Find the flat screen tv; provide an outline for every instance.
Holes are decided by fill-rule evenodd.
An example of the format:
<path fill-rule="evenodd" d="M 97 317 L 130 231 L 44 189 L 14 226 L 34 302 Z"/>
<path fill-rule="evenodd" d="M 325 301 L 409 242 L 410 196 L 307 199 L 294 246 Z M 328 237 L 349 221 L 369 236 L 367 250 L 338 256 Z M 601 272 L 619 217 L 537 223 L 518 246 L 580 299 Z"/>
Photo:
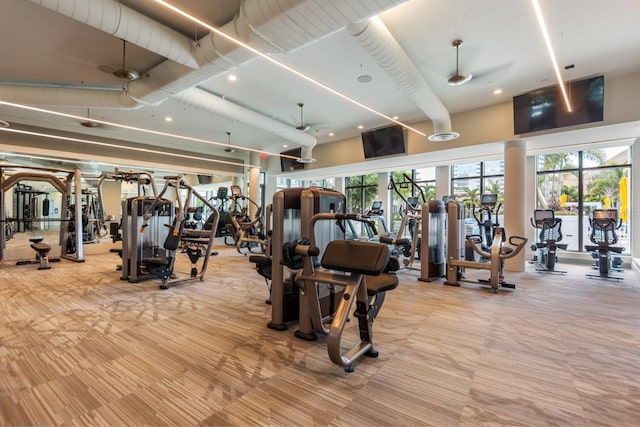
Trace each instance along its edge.
<path fill-rule="evenodd" d="M 404 129 L 401 125 L 393 125 L 386 127 L 364 132 L 361 135 L 365 159 L 402 154 L 406 153 L 406 149 Z"/>
<path fill-rule="evenodd" d="M 293 159 L 286 157 L 280 156 L 281 168 L 281 172 L 287 172 L 299 170 L 304 170 L 304 164 L 300 163 Z M 289 150 L 280 153 L 285 155 L 294 156 L 300 158 L 302 154 L 301 148 L 297 148 Z"/>
<path fill-rule="evenodd" d="M 514 134 L 519 134 L 589 123 L 603 120 L 604 94 L 604 80 L 603 75 L 591 78 L 570 82 L 566 85 L 567 91 L 572 107 L 572 112 L 567 111 L 562 94 L 558 85 L 538 89 L 513 98 L 514 126 Z"/>

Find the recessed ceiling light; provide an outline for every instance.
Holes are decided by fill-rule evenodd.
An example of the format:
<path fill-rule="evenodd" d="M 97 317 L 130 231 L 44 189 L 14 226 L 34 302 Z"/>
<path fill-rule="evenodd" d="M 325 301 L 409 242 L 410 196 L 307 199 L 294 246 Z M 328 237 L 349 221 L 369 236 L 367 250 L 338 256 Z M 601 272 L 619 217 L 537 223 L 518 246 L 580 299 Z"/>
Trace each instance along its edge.
<path fill-rule="evenodd" d="M 372 81 L 372 76 L 367 74 L 362 74 L 357 77 L 357 81 L 361 83 L 368 83 Z"/>
<path fill-rule="evenodd" d="M 398 120 L 400 118 L 398 116 L 394 116 L 392 117 L 394 120 Z"/>
<path fill-rule="evenodd" d="M 172 122 L 173 119 L 171 118 L 173 117 L 167 116 L 165 118 L 166 123 L 167 122 Z"/>
<path fill-rule="evenodd" d="M 288 148 L 288 144 L 283 144 L 283 148 Z"/>
<path fill-rule="evenodd" d="M 229 74 L 227 78 L 228 80 L 233 82 L 237 81 L 237 76 L 233 74 Z"/>
<path fill-rule="evenodd" d="M 334 134 L 335 133 L 331 132 L 327 135 L 332 136 L 334 136 Z"/>
<path fill-rule="evenodd" d="M 363 129 L 364 126 L 362 125 L 358 125 L 358 129 Z"/>
<path fill-rule="evenodd" d="M 493 92 L 494 95 L 498 95 L 502 93 L 502 89 L 495 89 Z"/>

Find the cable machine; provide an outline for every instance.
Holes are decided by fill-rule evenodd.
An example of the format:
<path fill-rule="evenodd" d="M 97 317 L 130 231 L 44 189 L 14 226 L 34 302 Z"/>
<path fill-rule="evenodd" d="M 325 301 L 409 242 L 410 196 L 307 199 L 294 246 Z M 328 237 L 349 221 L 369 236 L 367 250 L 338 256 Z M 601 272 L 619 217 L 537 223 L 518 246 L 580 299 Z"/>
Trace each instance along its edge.
<path fill-rule="evenodd" d="M 1 164 L 0 169 L 0 228 L 5 229 L 9 223 L 16 224 L 16 229 L 25 231 L 37 223 L 48 223 L 55 221 L 61 221 L 59 243 L 61 250 L 61 257 L 76 262 L 84 262 L 84 256 L 82 242 L 77 243 L 70 249 L 71 232 L 81 236 L 82 230 L 82 223 L 75 221 L 73 231 L 69 230 L 68 224 L 72 221 L 70 207 L 74 206 L 74 214 L 76 218 L 81 217 L 81 175 L 79 169 L 71 170 L 13 164 Z M 60 211 L 60 218 L 52 218 L 47 209 L 47 215 L 41 216 L 34 202 L 35 198 L 25 198 L 25 188 L 18 187 L 18 194 L 23 194 L 16 201 L 23 202 L 28 200 L 29 210 L 28 218 L 24 216 L 8 217 L 6 206 L 6 192 L 15 187 L 20 186 L 22 181 L 48 182 L 61 194 L 62 204 Z M 5 260 L 7 233 L 3 232 L 0 235 L 0 261 Z M 5 174 L 7 169 L 22 169 L 27 171 L 9 174 Z M 57 177 L 54 173 L 67 175 L 63 178 Z"/>

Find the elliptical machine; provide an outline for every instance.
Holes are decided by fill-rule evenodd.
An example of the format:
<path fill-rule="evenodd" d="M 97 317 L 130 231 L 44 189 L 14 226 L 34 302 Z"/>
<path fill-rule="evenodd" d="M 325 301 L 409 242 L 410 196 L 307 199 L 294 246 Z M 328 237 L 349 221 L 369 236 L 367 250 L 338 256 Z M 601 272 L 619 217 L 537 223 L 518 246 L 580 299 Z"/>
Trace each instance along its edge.
<path fill-rule="evenodd" d="M 480 207 L 476 209 L 472 205 L 472 214 L 479 228 L 479 234 L 472 234 L 467 236 L 465 247 L 465 259 L 480 262 L 490 261 L 488 258 L 479 257 L 478 252 L 473 250 L 475 245 L 479 246 L 483 252 L 490 252 L 492 246 L 496 228 L 500 227 L 498 219 L 498 214 L 502 205 L 498 201 L 498 194 L 492 193 L 487 194 L 482 194 L 480 198 Z"/>
<path fill-rule="evenodd" d="M 624 278 L 610 275 L 612 271 L 619 272 L 625 271 L 621 267 L 623 262 L 621 257 L 615 255 L 623 252 L 625 247 L 613 246 L 619 241 L 615 230 L 619 229 L 623 223 L 618 217 L 618 211 L 615 209 L 595 209 L 592 213 L 590 220 L 591 231 L 590 235 L 590 239 L 593 245 L 585 245 L 585 249 L 592 252 L 592 256 L 595 260 L 592 266 L 593 270 L 598 270 L 600 274 L 587 274 L 587 277 L 602 278 L 617 280 L 622 280 Z"/>
<path fill-rule="evenodd" d="M 531 249 L 539 252 L 531 262 L 538 262 L 540 266 L 535 271 L 566 274 L 566 271 L 555 270 L 555 265 L 558 260 L 557 253 L 558 249 L 567 250 L 568 244 L 559 243 L 563 238 L 561 230 L 562 219 L 556 218 L 552 209 L 535 209 L 534 215 L 531 219 L 532 226 L 540 230 L 537 243 L 531 245 Z"/>

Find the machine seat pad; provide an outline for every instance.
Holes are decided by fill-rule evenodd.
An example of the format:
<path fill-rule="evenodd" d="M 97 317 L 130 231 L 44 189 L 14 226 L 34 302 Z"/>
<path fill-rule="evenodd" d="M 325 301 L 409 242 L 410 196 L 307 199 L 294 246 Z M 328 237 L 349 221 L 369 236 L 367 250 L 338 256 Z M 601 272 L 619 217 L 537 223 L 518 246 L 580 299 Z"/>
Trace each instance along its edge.
<path fill-rule="evenodd" d="M 556 243 L 556 247 L 558 247 L 558 248 L 563 250 L 567 250 L 568 246 L 568 244 L 560 244 Z"/>
<path fill-rule="evenodd" d="M 613 252 L 617 253 L 621 253 L 623 252 L 625 248 L 623 247 L 621 247 L 609 246 L 608 249 Z"/>
<path fill-rule="evenodd" d="M 369 296 L 373 296 L 379 293 L 384 292 L 395 289 L 399 283 L 399 278 L 394 274 L 384 273 L 377 276 L 366 276 L 367 293 Z"/>
<path fill-rule="evenodd" d="M 249 262 L 253 263 L 257 265 L 270 265 L 272 261 L 271 257 L 263 254 L 253 254 L 249 256 Z"/>
<path fill-rule="evenodd" d="M 45 243 L 32 243 L 31 246 L 34 250 L 40 253 L 45 253 L 50 251 L 51 247 L 51 246 Z"/>
<path fill-rule="evenodd" d="M 34 236 L 28 239 L 32 243 L 41 243 L 44 239 L 44 237 L 42 236 Z"/>
<path fill-rule="evenodd" d="M 148 258 L 144 258 L 143 261 L 144 264 L 152 266 L 167 266 L 170 264 L 171 260 L 170 258 L 164 257 L 152 257 Z"/>
<path fill-rule="evenodd" d="M 376 276 L 382 273 L 388 262 L 391 255 L 388 246 L 378 243 L 363 241 L 339 240 L 335 240 L 328 243 L 322 257 L 321 265 L 327 269 L 358 274 L 363 274 L 372 276 Z"/>

